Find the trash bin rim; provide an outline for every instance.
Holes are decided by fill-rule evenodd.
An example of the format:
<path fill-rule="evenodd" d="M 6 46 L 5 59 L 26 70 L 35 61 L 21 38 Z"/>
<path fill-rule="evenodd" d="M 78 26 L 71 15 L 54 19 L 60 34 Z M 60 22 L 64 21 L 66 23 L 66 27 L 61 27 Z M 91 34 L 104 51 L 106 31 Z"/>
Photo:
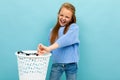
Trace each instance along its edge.
<path fill-rule="evenodd" d="M 38 56 L 32 55 L 28 56 L 24 54 L 22 55 L 23 54 L 18 54 L 18 52 L 15 52 L 15 55 L 21 57 L 25 57 L 34 58 L 45 57 L 49 57 L 53 54 L 49 53 L 42 54 Z M 22 50 L 23 52 L 26 51 L 31 51 L 36 53 L 38 51 L 34 50 Z"/>

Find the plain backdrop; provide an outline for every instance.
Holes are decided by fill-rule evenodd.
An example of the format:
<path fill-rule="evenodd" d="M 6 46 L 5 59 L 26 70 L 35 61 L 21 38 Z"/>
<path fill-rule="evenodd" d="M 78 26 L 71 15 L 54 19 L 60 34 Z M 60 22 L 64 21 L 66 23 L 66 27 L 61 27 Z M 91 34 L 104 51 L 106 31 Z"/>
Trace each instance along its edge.
<path fill-rule="evenodd" d="M 76 11 L 77 23 L 79 25 L 80 31 L 80 37 L 79 35 L 80 41 L 80 45 L 79 49 L 80 59 L 78 67 L 79 67 L 78 75 L 78 80 L 120 80 L 120 27 L 120 0 L 51 0 L 53 1 L 46 0 L 40 1 L 42 0 L 0 0 L 0 80 L 18 80 L 19 78 L 18 74 L 17 59 L 15 53 L 16 51 L 21 50 L 36 50 L 37 46 L 39 43 L 43 43 L 44 45 L 48 45 L 48 38 L 49 30 L 56 24 L 57 16 L 58 11 L 61 5 L 65 2 L 69 2 L 71 3 L 76 7 Z M 46 76 L 46 80 L 48 80 L 48 78 L 52 61 L 50 60 L 47 77 Z M 65 80 L 65 75 L 63 75 L 62 80 Z"/>

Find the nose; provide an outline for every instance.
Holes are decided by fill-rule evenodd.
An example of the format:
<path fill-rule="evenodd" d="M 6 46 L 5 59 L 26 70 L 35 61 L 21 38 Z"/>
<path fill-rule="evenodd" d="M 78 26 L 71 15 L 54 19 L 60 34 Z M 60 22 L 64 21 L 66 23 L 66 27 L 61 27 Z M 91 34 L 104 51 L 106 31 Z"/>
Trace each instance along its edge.
<path fill-rule="evenodd" d="M 65 20 L 65 17 L 62 17 L 63 20 Z"/>

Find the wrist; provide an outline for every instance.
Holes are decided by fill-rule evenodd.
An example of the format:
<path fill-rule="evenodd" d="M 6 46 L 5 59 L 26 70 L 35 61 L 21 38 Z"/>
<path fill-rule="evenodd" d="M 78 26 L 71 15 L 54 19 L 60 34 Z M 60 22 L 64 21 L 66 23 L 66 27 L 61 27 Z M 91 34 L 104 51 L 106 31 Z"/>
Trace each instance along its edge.
<path fill-rule="evenodd" d="M 48 49 L 49 52 L 53 50 L 52 46 L 49 46 Z"/>

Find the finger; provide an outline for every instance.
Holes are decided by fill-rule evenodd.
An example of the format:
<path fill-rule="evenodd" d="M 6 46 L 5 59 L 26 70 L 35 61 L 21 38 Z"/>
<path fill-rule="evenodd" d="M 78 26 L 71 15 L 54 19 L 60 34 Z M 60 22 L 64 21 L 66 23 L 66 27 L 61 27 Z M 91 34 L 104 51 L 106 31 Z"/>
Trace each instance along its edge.
<path fill-rule="evenodd" d="M 47 53 L 44 49 L 43 51 L 41 51 L 39 52 L 43 54 Z"/>
<path fill-rule="evenodd" d="M 42 44 L 40 44 L 40 47 L 45 49 L 47 47 Z"/>
<path fill-rule="evenodd" d="M 40 51 L 36 53 L 39 55 L 41 55 L 45 53 L 41 51 Z"/>
<path fill-rule="evenodd" d="M 39 51 L 44 50 L 44 49 L 40 44 L 37 49 Z"/>

